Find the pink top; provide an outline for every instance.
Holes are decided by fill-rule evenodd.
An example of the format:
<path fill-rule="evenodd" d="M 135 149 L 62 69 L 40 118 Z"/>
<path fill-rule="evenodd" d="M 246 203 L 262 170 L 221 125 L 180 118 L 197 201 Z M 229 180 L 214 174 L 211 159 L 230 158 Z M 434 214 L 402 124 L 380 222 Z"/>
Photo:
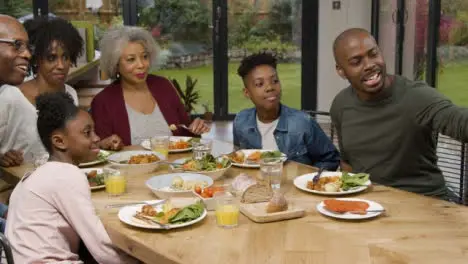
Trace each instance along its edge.
<path fill-rule="evenodd" d="M 138 263 L 137 261 L 114 247 L 102 223 L 96 214 L 92 201 L 88 182 L 84 173 L 77 167 L 71 164 L 58 162 L 48 162 L 30 174 L 26 174 L 15 188 L 11 196 L 6 229 L 6 235 L 10 242 L 12 247 L 15 263 L 47 263 L 51 262 L 82 263 L 79 259 L 78 250 L 81 239 L 97 262 L 102 263 Z"/>

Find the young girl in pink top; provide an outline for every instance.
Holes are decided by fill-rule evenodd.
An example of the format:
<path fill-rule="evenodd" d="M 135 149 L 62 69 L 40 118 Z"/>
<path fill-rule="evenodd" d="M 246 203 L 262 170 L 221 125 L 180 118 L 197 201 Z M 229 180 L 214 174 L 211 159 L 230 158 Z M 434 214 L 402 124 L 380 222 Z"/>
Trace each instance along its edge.
<path fill-rule="evenodd" d="M 32 172 L 25 175 L 15 188 L 11 196 L 6 230 L 6 234 L 12 246 L 15 263 L 84 263 L 79 259 L 78 252 L 81 240 L 97 262 L 113 264 L 122 263 L 136 263 L 136 261 L 114 247 L 100 220 L 96 214 L 92 201 L 88 182 L 86 176 L 77 166 L 80 162 L 95 159 L 99 151 L 98 144 L 99 138 L 94 131 L 94 124 L 89 114 L 75 106 L 71 97 L 64 92 L 43 94 L 37 97 L 36 101 L 38 112 L 37 126 L 40 138 L 50 155 L 49 161 Z"/>

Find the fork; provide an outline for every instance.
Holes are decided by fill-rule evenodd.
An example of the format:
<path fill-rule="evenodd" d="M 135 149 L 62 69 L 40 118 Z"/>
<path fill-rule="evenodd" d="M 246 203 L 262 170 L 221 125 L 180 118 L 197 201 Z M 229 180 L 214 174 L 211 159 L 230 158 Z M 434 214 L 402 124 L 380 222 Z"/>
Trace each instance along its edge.
<path fill-rule="evenodd" d="M 134 217 L 138 219 L 146 222 L 150 224 L 155 224 L 166 230 L 171 229 L 170 225 L 166 224 L 163 224 L 153 219 L 144 217 L 139 215 L 135 215 Z"/>
<path fill-rule="evenodd" d="M 147 203 L 143 201 L 141 202 L 131 202 L 127 203 L 111 204 L 105 206 L 105 208 L 118 208 L 126 206 L 137 205 L 148 205 L 153 206 L 161 204 L 163 204 L 167 201 L 166 200 L 162 200 L 157 202 L 151 203 Z"/>
<path fill-rule="evenodd" d="M 314 176 L 313 180 L 312 180 L 314 184 L 317 184 L 319 180 L 321 175 L 325 169 L 324 167 L 321 167 L 318 172 L 316 176 Z"/>
<path fill-rule="evenodd" d="M 385 209 L 366 210 L 346 211 L 337 211 L 331 210 L 327 208 L 324 208 L 327 210 L 333 213 L 338 214 L 343 214 L 347 213 L 360 214 L 374 213 L 381 212 L 385 212 Z"/>

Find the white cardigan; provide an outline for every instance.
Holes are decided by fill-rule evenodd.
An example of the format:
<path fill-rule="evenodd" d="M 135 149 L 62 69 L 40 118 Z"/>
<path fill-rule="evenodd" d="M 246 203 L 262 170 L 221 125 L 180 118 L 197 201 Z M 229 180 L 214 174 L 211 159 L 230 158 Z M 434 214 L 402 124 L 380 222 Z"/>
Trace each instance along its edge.
<path fill-rule="evenodd" d="M 11 149 L 23 151 L 23 155 L 27 156 L 33 153 L 38 153 L 45 152 L 37 131 L 37 113 L 36 109 L 23 94 L 18 87 L 9 85 L 4 85 L 0 87 L 0 154 L 3 154 Z M 66 90 L 72 97 L 76 105 L 78 104 L 77 92 L 71 87 L 66 84 Z"/>

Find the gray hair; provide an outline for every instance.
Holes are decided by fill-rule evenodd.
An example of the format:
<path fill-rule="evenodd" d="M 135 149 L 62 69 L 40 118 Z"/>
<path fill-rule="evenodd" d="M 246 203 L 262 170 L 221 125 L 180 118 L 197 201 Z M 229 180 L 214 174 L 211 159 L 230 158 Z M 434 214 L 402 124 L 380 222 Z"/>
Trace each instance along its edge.
<path fill-rule="evenodd" d="M 118 72 L 118 64 L 123 50 L 129 42 L 138 42 L 142 44 L 149 55 L 151 66 L 155 65 L 159 51 L 159 45 L 154 40 L 151 34 L 146 30 L 138 27 L 126 26 L 119 26 L 119 27 L 108 30 L 101 39 L 100 44 L 100 52 L 101 50 L 100 63 L 101 69 L 106 75 L 112 79 L 116 79 Z"/>

